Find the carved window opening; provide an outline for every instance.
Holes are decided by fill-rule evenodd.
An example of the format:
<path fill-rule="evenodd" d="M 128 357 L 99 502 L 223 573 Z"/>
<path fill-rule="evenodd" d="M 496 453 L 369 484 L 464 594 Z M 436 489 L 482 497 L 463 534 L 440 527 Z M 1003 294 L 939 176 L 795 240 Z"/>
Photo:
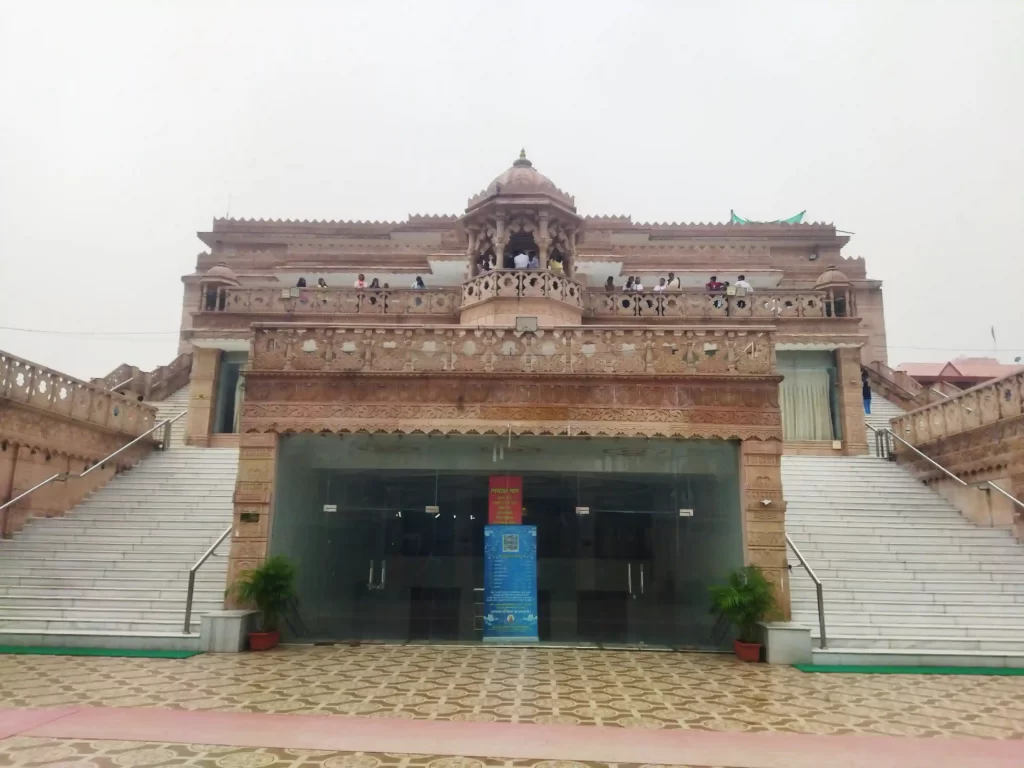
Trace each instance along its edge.
<path fill-rule="evenodd" d="M 509 238 L 509 242 L 504 251 L 503 266 L 507 269 L 514 268 L 514 256 L 520 253 L 525 253 L 532 258 L 539 257 L 539 248 L 531 232 L 521 231 L 523 232 L 513 232 Z"/>

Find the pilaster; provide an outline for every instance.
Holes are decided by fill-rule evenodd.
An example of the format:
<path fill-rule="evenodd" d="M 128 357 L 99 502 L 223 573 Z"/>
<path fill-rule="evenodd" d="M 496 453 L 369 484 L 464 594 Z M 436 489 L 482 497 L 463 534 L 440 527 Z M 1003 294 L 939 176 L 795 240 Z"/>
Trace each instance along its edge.
<path fill-rule="evenodd" d="M 276 434 L 245 433 L 240 435 L 239 463 L 234 498 L 233 529 L 231 538 L 227 584 L 231 586 L 240 571 L 255 567 L 267 557 L 269 533 L 271 529 L 273 486 L 278 438 Z"/>
<path fill-rule="evenodd" d="M 867 430 L 863 405 L 861 375 L 861 350 L 857 348 L 840 348 L 835 351 L 837 369 L 838 403 L 843 443 L 843 454 L 848 455 L 864 455 L 868 453 Z"/>
<path fill-rule="evenodd" d="M 187 444 L 205 447 L 209 445 L 214 402 L 221 354 L 220 349 L 206 348 L 195 348 L 193 356 L 193 362 L 190 383 L 190 395 L 186 439 Z"/>
<path fill-rule="evenodd" d="M 782 440 L 742 440 L 741 445 L 741 469 L 745 562 L 760 567 L 771 582 L 775 585 L 781 618 L 788 621 L 791 615 L 790 602 L 790 591 L 785 534 L 785 516 L 786 504 L 783 494 L 781 470 Z"/>

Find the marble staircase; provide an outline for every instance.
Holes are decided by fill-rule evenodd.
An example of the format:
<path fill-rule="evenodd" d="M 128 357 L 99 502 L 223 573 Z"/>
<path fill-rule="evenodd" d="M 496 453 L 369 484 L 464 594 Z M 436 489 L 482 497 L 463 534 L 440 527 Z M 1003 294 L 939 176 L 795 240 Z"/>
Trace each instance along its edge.
<path fill-rule="evenodd" d="M 227 567 L 227 547 L 223 546 L 198 572 L 191 635 L 182 632 L 189 568 L 231 522 L 233 493 L 238 459 L 238 448 L 196 448 L 183 445 L 185 417 L 172 424 L 171 446 L 166 452 L 154 452 L 137 466 L 118 476 L 62 518 L 34 519 L 11 540 L 0 541 L 0 645 L 33 645 L 75 647 L 198 649 L 199 615 L 222 607 Z M 161 421 L 187 409 L 188 387 L 157 404 Z"/>
<path fill-rule="evenodd" d="M 908 470 L 875 456 L 849 457 L 784 456 L 783 481 L 788 504 L 786 530 L 823 583 L 828 650 L 815 650 L 815 663 L 986 666 L 1024 666 L 1024 548 L 1009 531 L 978 527 L 967 521 L 947 500 L 914 478 Z M 812 627 L 817 648 L 818 624 L 814 584 L 790 552 L 793 620 Z M 876 395 L 871 420 L 882 426 L 900 409 Z"/>

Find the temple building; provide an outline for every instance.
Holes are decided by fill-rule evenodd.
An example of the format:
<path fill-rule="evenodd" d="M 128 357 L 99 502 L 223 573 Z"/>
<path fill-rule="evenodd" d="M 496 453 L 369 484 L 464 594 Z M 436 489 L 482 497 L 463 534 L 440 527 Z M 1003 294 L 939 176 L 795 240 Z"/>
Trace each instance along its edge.
<path fill-rule="evenodd" d="M 851 456 L 868 452 L 860 390 L 860 361 L 886 360 L 881 283 L 867 279 L 865 261 L 840 255 L 848 240 L 831 225 L 794 223 L 638 224 L 628 216 L 588 216 L 522 153 L 457 215 L 413 216 L 398 223 L 215 220 L 193 274 L 185 275 L 180 352 L 193 354 L 186 440 L 196 446 L 240 445 L 229 576 L 271 554 L 286 554 L 301 564 L 302 624 L 295 632 L 308 639 L 475 639 L 482 630 L 483 549 L 490 488 L 497 476 L 520 479 L 522 522 L 536 526 L 540 640 L 571 642 L 637 642 L 700 647 L 714 645 L 706 588 L 744 562 L 761 565 L 775 583 L 788 614 L 789 595 L 780 458 L 784 452 Z M 630 276 L 644 288 L 625 291 Z"/>
<path fill-rule="evenodd" d="M 569 646 L 726 650 L 732 637 L 709 613 L 709 589 L 742 565 L 758 565 L 776 590 L 777 610 L 759 630 L 770 663 L 1024 666 L 1024 599 L 1020 592 L 1024 553 L 1024 371 L 959 359 L 932 371 L 889 368 L 881 284 L 868 278 L 865 260 L 842 255 L 849 238 L 831 224 L 805 223 L 805 213 L 763 222 L 731 214 L 722 224 L 635 223 L 629 215 L 589 216 L 523 154 L 454 215 L 412 215 L 402 222 L 215 220 L 184 287 L 178 356 L 148 373 L 126 364 L 88 383 L 0 350 L 0 645 L 241 651 L 256 616 L 224 597 L 238 575 L 279 554 L 296 564 L 300 603 L 286 615 L 285 640 L 293 642 L 544 642 Z"/>

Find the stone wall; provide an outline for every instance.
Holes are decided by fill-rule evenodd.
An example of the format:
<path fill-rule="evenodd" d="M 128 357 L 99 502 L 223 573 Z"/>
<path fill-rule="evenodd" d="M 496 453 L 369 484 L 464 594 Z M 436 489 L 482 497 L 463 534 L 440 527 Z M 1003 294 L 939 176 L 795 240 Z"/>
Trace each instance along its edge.
<path fill-rule="evenodd" d="M 898 461 L 912 467 L 922 479 L 948 497 L 970 520 L 980 525 L 1013 528 L 1020 539 L 1024 537 L 1024 510 L 997 492 L 983 490 L 984 483 L 993 482 L 1018 499 L 1024 500 L 1024 373 L 1016 373 L 968 390 L 942 401 L 910 412 L 892 421 L 894 432 L 965 482 L 971 487 L 964 488 L 896 440 L 894 450 Z"/>
<path fill-rule="evenodd" d="M 52 482 L 0 513 L 0 535 L 9 536 L 21 529 L 29 518 L 35 516 L 61 516 L 122 469 L 132 466 L 149 452 L 153 442 L 145 440 L 114 459 L 110 464 L 78 477 L 87 469 L 150 429 L 155 424 L 155 409 L 150 406 L 11 355 L 0 353 L 0 505 L 5 503 L 56 474 L 67 477 Z"/>

